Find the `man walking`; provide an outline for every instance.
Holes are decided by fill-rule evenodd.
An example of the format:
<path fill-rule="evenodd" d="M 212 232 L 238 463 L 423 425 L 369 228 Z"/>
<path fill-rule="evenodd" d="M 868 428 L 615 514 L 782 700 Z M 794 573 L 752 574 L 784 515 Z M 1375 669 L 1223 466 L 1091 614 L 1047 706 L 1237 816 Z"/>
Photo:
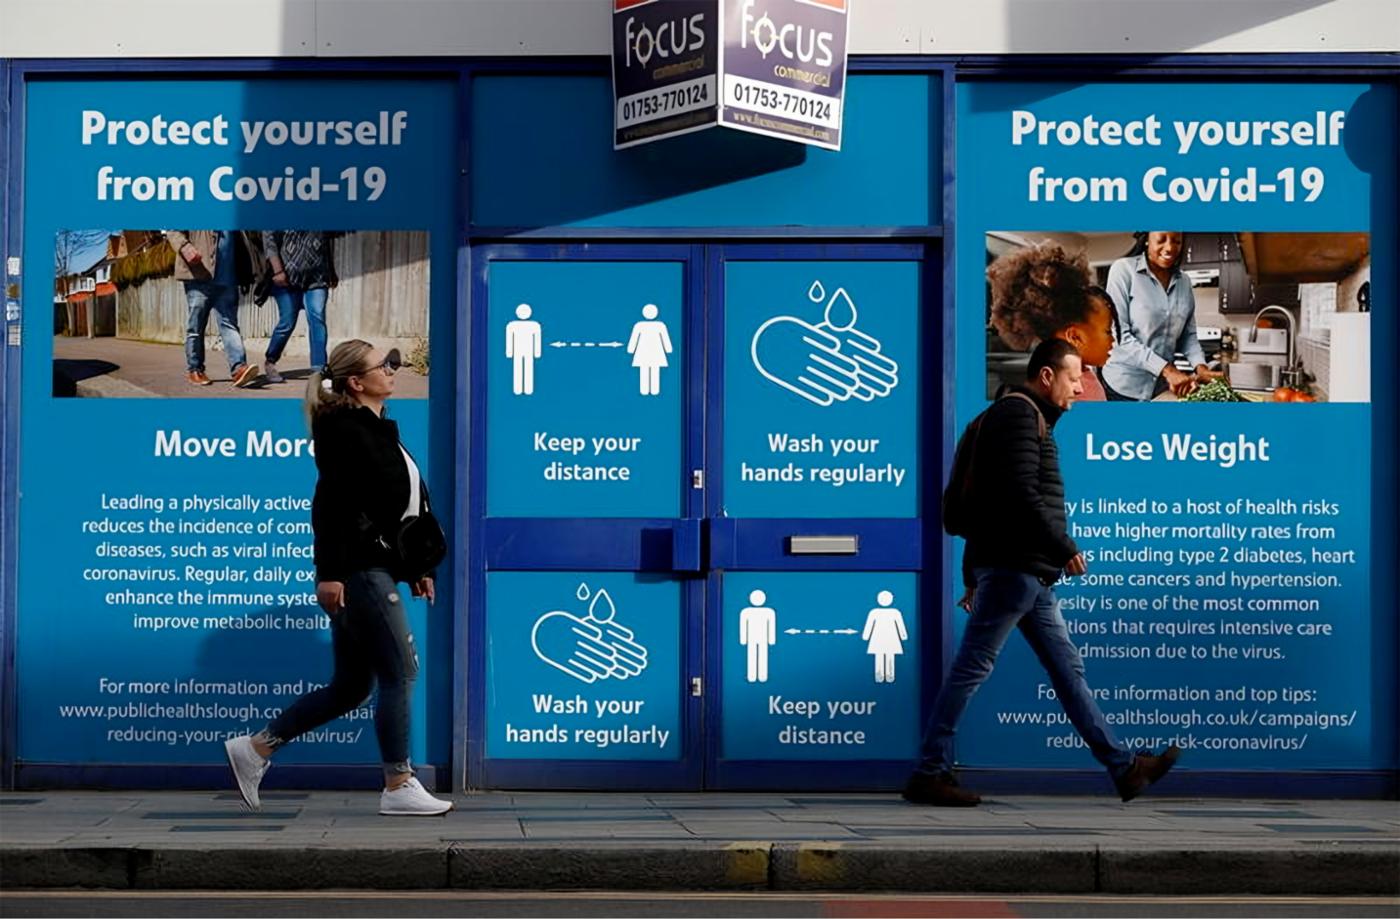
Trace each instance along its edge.
<path fill-rule="evenodd" d="M 1133 753 L 1116 738 L 1086 684 L 1082 660 L 1070 637 L 1051 587 L 1063 573 L 1084 575 L 1088 564 L 1067 532 L 1064 489 L 1053 432 L 1055 423 L 1081 393 L 1082 362 L 1074 346 L 1058 338 L 1043 341 L 1031 354 L 1026 384 L 999 395 L 974 432 L 971 485 L 964 498 L 969 508 L 963 576 L 970 589 L 971 615 L 953 665 L 934 705 L 923 743 L 920 764 L 902 793 L 909 802 L 941 806 L 976 806 L 981 797 L 959 786 L 953 772 L 951 746 L 957 723 L 977 689 L 990 675 L 998 655 L 1013 629 L 1018 627 L 1047 672 L 1062 707 L 1091 752 L 1108 770 L 1123 801 L 1129 801 L 1168 772 L 1181 752 L 1175 745 L 1158 754 Z"/>
<path fill-rule="evenodd" d="M 215 314 L 229 364 L 232 383 L 236 387 L 246 387 L 258 379 L 258 366 L 247 364 L 244 343 L 238 324 L 239 281 L 236 260 L 237 230 L 168 230 L 165 236 L 176 255 L 174 277 L 183 283 L 188 309 L 185 348 L 188 383 L 207 387 L 211 382 L 205 371 L 205 333 L 211 311 Z"/>

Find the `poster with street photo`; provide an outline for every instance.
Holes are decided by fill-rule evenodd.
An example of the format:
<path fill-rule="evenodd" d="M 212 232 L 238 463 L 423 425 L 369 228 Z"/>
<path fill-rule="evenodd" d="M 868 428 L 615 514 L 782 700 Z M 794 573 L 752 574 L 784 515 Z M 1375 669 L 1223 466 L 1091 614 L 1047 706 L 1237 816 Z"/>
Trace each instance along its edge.
<path fill-rule="evenodd" d="M 986 233 L 986 393 L 992 399 L 1003 386 L 1024 382 L 1030 351 L 1043 339 L 1061 337 L 1079 348 L 1085 368 L 1081 401 L 1292 403 L 1371 401 L 1370 237 L 1368 233 L 1132 231 L 997 231 Z"/>
<path fill-rule="evenodd" d="M 429 233 L 422 231 L 95 229 L 59 230 L 55 236 L 53 308 L 53 395 L 62 397 L 169 398 L 303 398 L 306 379 L 326 362 L 327 352 L 340 342 L 357 338 L 371 342 L 398 362 L 395 398 L 424 399 L 428 397 Z"/>

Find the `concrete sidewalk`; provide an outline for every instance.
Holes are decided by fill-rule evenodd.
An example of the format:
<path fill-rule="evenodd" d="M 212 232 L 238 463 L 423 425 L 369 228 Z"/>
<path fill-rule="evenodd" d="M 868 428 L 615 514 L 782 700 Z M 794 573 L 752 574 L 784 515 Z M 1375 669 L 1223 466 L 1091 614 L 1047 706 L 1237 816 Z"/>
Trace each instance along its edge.
<path fill-rule="evenodd" d="M 5 887 L 80 887 L 164 889 L 450 888 L 652 890 L 873 890 L 944 892 L 1395 895 L 1400 892 L 1400 805 L 1392 801 L 1276 801 L 1141 799 L 1126 807 L 1109 798 L 1000 797 L 968 811 L 914 807 L 888 795 L 501 793 L 458 796 L 456 811 L 440 818 L 382 818 L 376 815 L 377 794 L 357 792 L 267 792 L 262 813 L 247 813 L 232 792 L 36 792 L 0 794 L 0 877 Z"/>

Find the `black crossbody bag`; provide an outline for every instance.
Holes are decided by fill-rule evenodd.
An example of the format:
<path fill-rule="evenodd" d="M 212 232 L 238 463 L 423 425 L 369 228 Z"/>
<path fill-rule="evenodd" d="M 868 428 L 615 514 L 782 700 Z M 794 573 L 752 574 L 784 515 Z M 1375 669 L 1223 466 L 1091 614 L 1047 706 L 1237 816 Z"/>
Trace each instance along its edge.
<path fill-rule="evenodd" d="M 397 580 L 412 583 L 430 575 L 446 556 L 447 544 L 443 529 L 431 510 L 428 490 L 425 481 L 421 486 L 420 514 L 401 519 L 390 533 L 377 535 L 374 542 L 388 554 L 390 567 Z M 362 513 L 362 523 L 369 524 L 368 517 Z"/>

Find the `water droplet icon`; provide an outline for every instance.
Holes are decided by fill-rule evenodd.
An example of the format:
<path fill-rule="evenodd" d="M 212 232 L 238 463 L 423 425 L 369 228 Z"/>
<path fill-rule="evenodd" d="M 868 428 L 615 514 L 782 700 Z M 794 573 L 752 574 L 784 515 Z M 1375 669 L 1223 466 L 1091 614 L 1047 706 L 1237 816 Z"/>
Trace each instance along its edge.
<path fill-rule="evenodd" d="M 615 605 L 606 589 L 600 589 L 594 597 L 589 609 L 589 618 L 601 622 L 610 622 L 615 615 L 616 611 Z"/>
<path fill-rule="evenodd" d="M 590 590 L 585 582 L 581 582 L 576 592 L 577 598 L 581 601 L 589 600 L 590 595 Z"/>
<path fill-rule="evenodd" d="M 857 312 L 854 304 L 844 288 L 838 288 L 827 306 L 825 313 L 825 321 L 831 328 L 839 330 L 847 330 L 855 326 L 857 319 Z"/>
<path fill-rule="evenodd" d="M 819 280 L 813 282 L 808 294 L 810 300 L 815 303 L 818 303 L 825 299 L 826 295 L 824 287 Z"/>

